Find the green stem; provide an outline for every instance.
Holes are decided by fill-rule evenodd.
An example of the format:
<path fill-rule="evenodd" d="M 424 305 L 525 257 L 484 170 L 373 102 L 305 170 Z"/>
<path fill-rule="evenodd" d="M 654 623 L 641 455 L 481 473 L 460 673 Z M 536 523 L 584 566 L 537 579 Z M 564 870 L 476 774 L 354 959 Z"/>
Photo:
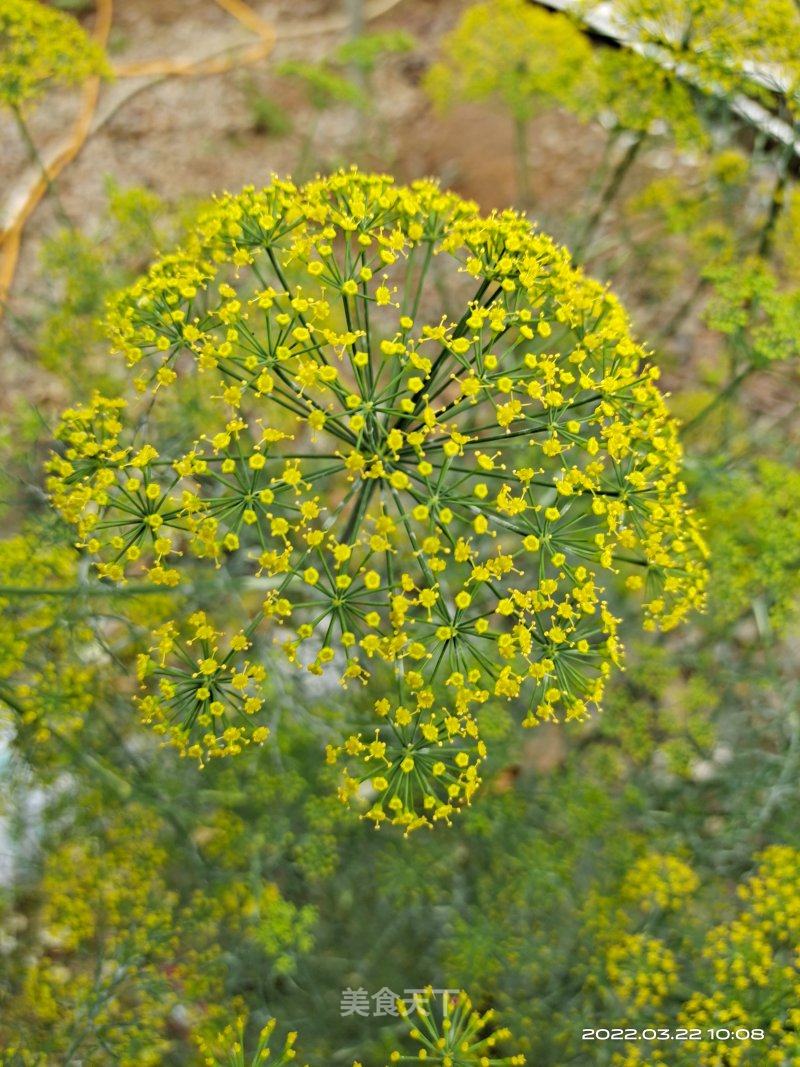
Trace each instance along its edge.
<path fill-rule="evenodd" d="M 683 435 L 694 429 L 703 422 L 710 413 L 718 407 L 720 403 L 730 398 L 739 388 L 749 375 L 753 373 L 755 369 L 754 364 L 749 364 L 726 384 L 716 395 L 704 408 L 684 424 L 681 431 Z"/>
<path fill-rule="evenodd" d="M 785 193 L 789 178 L 790 165 L 793 154 L 793 146 L 791 142 L 787 149 L 781 153 L 778 163 L 776 180 L 771 197 L 766 219 L 760 233 L 757 248 L 758 255 L 765 258 L 769 256 L 772 250 L 775 231 L 785 200 Z"/>
<path fill-rule="evenodd" d="M 529 155 L 528 122 L 527 118 L 516 116 L 514 127 L 515 152 L 517 173 L 517 194 L 520 207 L 524 210 L 530 206 L 531 198 L 529 174 Z"/>
<path fill-rule="evenodd" d="M 58 214 L 63 224 L 70 230 L 75 229 L 54 186 L 47 167 L 32 137 L 21 111 L 18 107 L 12 107 L 12 112 L 18 129 L 32 161 L 40 170 L 48 195 L 52 196 Z"/>
<path fill-rule="evenodd" d="M 657 340 L 662 343 L 672 338 L 689 314 L 708 286 L 708 280 L 701 276 L 695 282 L 691 290 L 670 317 L 657 335 Z"/>
<path fill-rule="evenodd" d="M 616 198 L 625 179 L 636 159 L 646 139 L 646 133 L 640 132 L 635 136 L 611 173 L 601 193 L 597 203 L 587 222 L 582 235 L 576 245 L 574 253 L 576 260 L 581 257 L 593 238 L 600 224 Z"/>
<path fill-rule="evenodd" d="M 363 483 L 360 490 L 341 540 L 341 544 L 349 544 L 351 539 L 356 533 L 363 519 L 377 483 L 377 479 L 373 479 L 368 482 Z"/>

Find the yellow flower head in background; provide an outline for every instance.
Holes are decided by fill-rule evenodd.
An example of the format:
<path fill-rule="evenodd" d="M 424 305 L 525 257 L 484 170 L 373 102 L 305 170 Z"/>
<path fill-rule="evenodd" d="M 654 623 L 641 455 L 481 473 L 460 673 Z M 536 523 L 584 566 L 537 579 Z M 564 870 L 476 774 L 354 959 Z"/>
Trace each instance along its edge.
<path fill-rule="evenodd" d="M 436 106 L 447 108 L 457 101 L 493 101 L 505 108 L 517 121 L 531 119 L 543 106 L 554 105 L 581 112 L 589 102 L 594 63 L 592 47 L 587 38 L 569 18 L 519 0 L 487 0 L 468 7 L 454 30 L 444 38 L 442 58 L 431 67 L 426 77 L 426 87 Z"/>
<path fill-rule="evenodd" d="M 74 85 L 95 74 L 108 74 L 109 69 L 102 49 L 90 39 L 75 19 L 35 0 L 3 0 L 0 10 L 0 104 L 16 111 L 35 101 L 52 85 Z"/>

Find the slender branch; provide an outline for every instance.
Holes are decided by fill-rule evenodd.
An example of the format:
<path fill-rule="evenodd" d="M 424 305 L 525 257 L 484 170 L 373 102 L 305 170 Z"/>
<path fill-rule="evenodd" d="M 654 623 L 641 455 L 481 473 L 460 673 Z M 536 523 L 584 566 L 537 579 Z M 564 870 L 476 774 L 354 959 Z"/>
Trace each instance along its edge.
<path fill-rule="evenodd" d="M 681 433 L 685 435 L 702 423 L 710 413 L 714 410 L 724 401 L 730 398 L 739 388 L 742 384 L 755 370 L 754 364 L 749 364 L 734 377 L 704 408 L 689 420 L 683 424 Z"/>
<path fill-rule="evenodd" d="M 39 168 L 48 194 L 51 195 L 62 223 L 70 230 L 74 229 L 73 224 L 66 212 L 60 197 L 53 183 L 47 166 L 41 155 L 31 134 L 27 124 L 19 107 L 11 107 L 15 122 L 32 162 Z"/>
<path fill-rule="evenodd" d="M 635 136 L 611 173 L 602 191 L 595 207 L 588 219 L 584 230 L 575 247 L 574 254 L 576 260 L 580 259 L 589 245 L 603 219 L 616 198 L 625 179 L 646 140 L 646 133 L 641 132 Z"/>
<path fill-rule="evenodd" d="M 516 115 L 514 125 L 514 136 L 517 179 L 517 193 L 519 205 L 522 209 L 530 208 L 531 200 L 529 165 L 528 123 L 526 118 Z"/>

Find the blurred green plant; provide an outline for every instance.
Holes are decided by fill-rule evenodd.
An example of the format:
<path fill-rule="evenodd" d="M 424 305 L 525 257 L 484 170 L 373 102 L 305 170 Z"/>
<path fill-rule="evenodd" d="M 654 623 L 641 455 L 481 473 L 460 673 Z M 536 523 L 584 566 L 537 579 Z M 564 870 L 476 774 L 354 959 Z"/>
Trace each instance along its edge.
<path fill-rule="evenodd" d="M 278 137 L 283 137 L 290 133 L 293 127 L 291 116 L 282 104 L 272 96 L 265 93 L 258 87 L 254 79 L 250 77 L 244 82 L 244 95 L 251 119 L 251 128 L 256 134 Z"/>
<path fill-rule="evenodd" d="M 363 131 L 364 126 L 377 130 L 381 142 L 385 141 L 380 108 L 381 94 L 375 91 L 373 80 L 375 71 L 392 56 L 406 53 L 414 47 L 414 38 L 402 31 L 388 31 L 382 33 L 360 34 L 347 41 L 331 54 L 320 61 L 287 60 L 278 66 L 277 74 L 300 87 L 316 116 L 311 124 L 305 129 L 295 172 L 299 176 L 306 176 L 310 170 L 319 171 L 319 158 L 312 163 L 320 122 L 325 112 L 342 104 L 348 105 L 358 112 L 369 114 L 369 123 L 359 123 L 359 128 Z M 362 148 L 368 144 L 362 136 Z"/>
<path fill-rule="evenodd" d="M 365 78 L 368 91 L 372 88 L 371 80 L 372 76 L 383 60 L 392 55 L 399 55 L 411 52 L 416 43 L 414 37 L 405 31 L 394 30 L 360 35 L 347 41 L 336 50 L 335 58 L 338 63 L 354 68 Z"/>
<path fill-rule="evenodd" d="M 713 479 L 701 495 L 701 506 L 713 551 L 713 602 L 710 621 L 715 626 L 724 627 L 736 622 L 745 614 L 754 612 L 759 623 L 783 630 L 795 620 L 797 609 L 796 588 L 786 579 L 800 566 L 800 473 L 796 468 L 768 459 L 763 459 L 744 469 L 734 469 Z"/>
<path fill-rule="evenodd" d="M 797 54 L 791 44 L 800 29 L 800 14 L 792 0 L 772 0 L 766 5 L 747 0 L 622 0 L 615 8 L 615 15 L 632 39 L 654 49 L 669 60 L 676 78 L 686 76 L 682 63 L 709 88 L 729 94 L 737 92 L 766 99 L 780 90 L 782 76 L 789 89 L 788 100 L 798 77 Z M 761 67 L 762 80 L 752 76 Z"/>
<path fill-rule="evenodd" d="M 78 84 L 93 74 L 108 75 L 109 69 L 102 49 L 89 38 L 75 19 L 35 0 L 4 0 L 0 15 L 0 105 L 9 108 L 19 123 L 23 112 L 40 99 L 49 88 Z"/>
<path fill-rule="evenodd" d="M 40 261 L 40 274 L 47 287 L 40 323 L 35 327 L 37 352 L 44 368 L 68 382 L 72 388 L 91 382 L 98 387 L 108 389 L 118 378 L 118 371 L 105 357 L 105 336 L 102 323 L 107 301 L 116 290 L 127 284 L 145 267 L 157 248 L 173 241 L 180 226 L 180 215 L 149 190 L 139 187 L 122 187 L 110 180 L 106 183 L 107 208 L 98 231 L 92 235 L 68 228 L 45 240 Z"/>
<path fill-rule="evenodd" d="M 89 38 L 75 19 L 35 0 L 4 0 L 0 13 L 0 106 L 9 109 L 31 160 L 39 169 L 49 191 L 53 191 L 48 171 L 29 129 L 26 114 L 48 89 L 79 84 L 92 75 L 110 76 L 110 70 L 103 50 Z M 56 195 L 55 201 L 64 220 L 69 222 Z"/>
<path fill-rule="evenodd" d="M 566 17 L 547 12 L 522 0 L 491 0 L 469 6 L 457 26 L 443 41 L 441 59 L 429 69 L 426 79 L 426 88 L 434 102 L 442 110 L 464 101 L 494 101 L 508 113 L 513 122 L 519 203 L 524 208 L 530 205 L 530 149 L 527 132 L 531 120 L 542 107 L 558 106 L 580 111 L 586 99 L 586 72 L 592 68 L 592 50 L 582 32 Z"/>

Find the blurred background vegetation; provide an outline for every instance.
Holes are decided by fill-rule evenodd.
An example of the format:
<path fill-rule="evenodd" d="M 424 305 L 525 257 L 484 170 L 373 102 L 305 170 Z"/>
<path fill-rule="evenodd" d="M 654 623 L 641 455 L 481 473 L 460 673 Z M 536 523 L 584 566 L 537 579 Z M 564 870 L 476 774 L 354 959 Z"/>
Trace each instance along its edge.
<path fill-rule="evenodd" d="M 788 0 L 619 0 L 600 9 L 579 2 L 559 12 L 522 0 L 400 0 L 394 4 L 253 3 L 261 31 L 233 4 L 132 1 L 114 10 L 104 58 L 62 31 L 37 22 L 32 52 L 8 28 L 20 0 L 0 2 L 0 173 L 4 187 L 0 591 L 0 722 L 3 740 L 0 863 L 0 1063 L 187 1064 L 206 1062 L 202 1045 L 244 1013 L 253 1035 L 273 1016 L 281 1034 L 298 1029 L 300 1057 L 318 1065 L 383 1064 L 408 1027 L 397 1017 L 341 1013 L 344 989 L 466 988 L 481 1011 L 493 1007 L 513 1034 L 497 1055 L 523 1051 L 531 1064 L 800 1064 L 800 730 L 798 382 L 800 307 L 798 132 L 800 14 Z M 338 692 L 289 675 L 269 679 L 271 744 L 199 771 L 141 729 L 132 704 L 136 657 L 177 594 L 99 583 L 48 505 L 41 476 L 60 408 L 96 388 L 122 388 L 126 368 L 109 356 L 100 321 L 106 298 L 177 241 L 197 203 L 215 191 L 290 173 L 298 180 L 349 162 L 410 178 L 430 174 L 488 209 L 512 204 L 524 209 L 620 295 L 659 365 L 682 425 L 689 487 L 711 550 L 709 610 L 672 635 L 624 633 L 627 670 L 613 678 L 603 712 L 587 723 L 522 730 L 503 701 L 481 713 L 492 752 L 481 793 L 455 826 L 410 838 L 372 830 L 339 803 L 321 753 L 335 729 L 359 714 Z M 84 103 L 79 85 L 96 74 L 105 79 L 81 154 L 45 183 L 38 210 L 19 226 L 19 206 Z M 580 1039 L 584 1027 L 763 1029 L 764 1039 L 645 1043 Z M 96 34 L 104 6 L 64 0 L 51 6 Z M 235 612 L 235 578 L 222 567 L 205 592 Z M 276 30 L 267 55 L 240 58 L 266 25 Z M 195 420 L 203 398 L 185 393 L 176 418 Z M 233 57 L 221 70 L 204 70 L 210 56 Z"/>

